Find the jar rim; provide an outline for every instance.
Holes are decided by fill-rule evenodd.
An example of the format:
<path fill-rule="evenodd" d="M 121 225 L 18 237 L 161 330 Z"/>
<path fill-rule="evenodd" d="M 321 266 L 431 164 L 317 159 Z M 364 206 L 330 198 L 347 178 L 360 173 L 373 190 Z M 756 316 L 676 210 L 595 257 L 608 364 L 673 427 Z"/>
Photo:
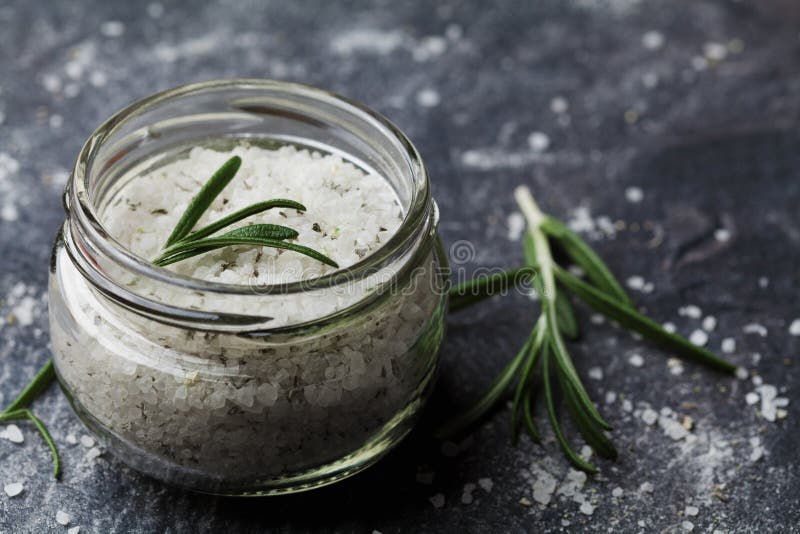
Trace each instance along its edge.
<path fill-rule="evenodd" d="M 241 89 L 272 91 L 288 91 L 338 105 L 346 111 L 361 116 L 381 128 L 396 147 L 400 148 L 413 177 L 418 185 L 414 189 L 410 204 L 397 231 L 379 247 L 349 267 L 334 270 L 318 277 L 290 282 L 259 286 L 259 292 L 292 293 L 332 286 L 341 283 L 343 273 L 347 273 L 351 279 L 365 273 L 373 272 L 394 255 L 414 234 L 430 214 L 431 196 L 427 172 L 417 149 L 403 132 L 383 115 L 360 103 L 336 93 L 303 84 L 263 79 L 233 78 L 206 81 L 183 85 L 157 93 L 134 102 L 112 115 L 93 132 L 79 153 L 65 196 L 65 205 L 68 215 L 74 215 L 78 223 L 99 249 L 137 274 L 188 289 L 218 293 L 244 294 L 253 292 L 250 286 L 209 281 L 183 275 L 152 264 L 126 248 L 109 233 L 102 223 L 88 192 L 93 160 L 103 143 L 119 126 L 153 106 L 208 90 Z"/>

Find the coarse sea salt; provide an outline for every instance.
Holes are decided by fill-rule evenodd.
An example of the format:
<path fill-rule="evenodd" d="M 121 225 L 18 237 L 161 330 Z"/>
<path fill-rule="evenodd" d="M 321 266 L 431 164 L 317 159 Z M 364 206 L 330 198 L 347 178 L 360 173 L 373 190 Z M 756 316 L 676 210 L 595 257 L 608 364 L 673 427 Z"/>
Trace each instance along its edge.
<path fill-rule="evenodd" d="M 8 497 L 14 497 L 20 494 L 24 489 L 23 484 L 18 482 L 6 484 L 4 486 L 4 491 Z"/>
<path fill-rule="evenodd" d="M 422 255 L 405 288 L 332 332 L 257 343 L 234 334 L 189 331 L 116 310 L 108 321 L 106 306 L 65 259 L 59 265 L 61 276 L 69 279 L 70 310 L 80 328 L 52 329 L 57 368 L 76 399 L 97 420 L 152 456 L 141 462 L 168 461 L 182 469 L 170 477 L 193 485 L 197 471 L 220 480 L 249 480 L 256 473 L 268 477 L 310 468 L 355 451 L 411 402 L 429 371 L 431 355 L 414 347 L 429 326 L 442 298 L 435 292 L 437 259 L 431 251 Z M 161 164 L 146 162 L 131 168 L 99 216 L 109 232 L 128 249 L 146 260 L 155 257 L 190 201 L 212 172 L 235 154 L 243 159 L 239 172 L 198 223 L 204 225 L 262 199 L 289 198 L 303 203 L 308 211 L 268 210 L 241 222 L 285 224 L 299 232 L 296 242 L 327 254 L 344 269 L 369 256 L 396 233 L 405 215 L 388 180 L 339 156 L 288 146 L 272 149 L 242 143 L 225 152 L 199 146 Z M 249 287 L 312 279 L 332 271 L 308 256 L 269 249 L 226 247 L 171 265 L 167 268 L 190 278 Z M 246 297 L 248 315 L 272 318 L 271 326 L 295 325 L 342 311 L 371 293 L 369 285 L 339 294 L 329 291 L 316 294 Z M 190 309 L 210 297 L 201 293 L 169 301 L 170 305 Z M 224 312 L 238 313 L 242 306 L 235 295 L 225 295 Z M 132 321 L 140 337 L 129 336 L 111 321 Z M 84 436 L 79 439 L 93 459 L 103 452 Z M 396 275 L 402 260 L 375 276 Z M 165 297 L 155 291 L 149 297 L 156 301 Z M 153 464 L 136 465 L 146 469 L 158 469 Z"/>

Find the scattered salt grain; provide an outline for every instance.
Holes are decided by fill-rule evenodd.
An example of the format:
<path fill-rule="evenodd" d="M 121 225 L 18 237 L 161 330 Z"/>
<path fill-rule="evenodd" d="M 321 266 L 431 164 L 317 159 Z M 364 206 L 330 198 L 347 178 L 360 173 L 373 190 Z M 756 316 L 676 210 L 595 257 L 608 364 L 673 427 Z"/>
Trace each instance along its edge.
<path fill-rule="evenodd" d="M 14 443 L 24 443 L 24 437 L 19 427 L 15 424 L 9 424 L 4 430 L 0 430 L 0 437 L 4 438 Z"/>
<path fill-rule="evenodd" d="M 617 487 L 612 490 L 612 497 L 617 498 L 619 498 L 623 496 L 624 492 L 622 488 L 621 487 Z"/>
<path fill-rule="evenodd" d="M 690 318 L 697 319 L 702 316 L 702 310 L 698 306 L 694 305 L 688 305 L 683 307 L 679 308 L 678 313 L 681 316 L 685 316 Z"/>
<path fill-rule="evenodd" d="M 528 499 L 525 497 L 523 497 L 518 501 L 520 505 L 527 507 L 530 507 L 532 504 L 532 502 Z"/>
<path fill-rule="evenodd" d="M 691 333 L 689 337 L 689 341 L 693 344 L 697 346 L 701 346 L 701 347 L 706 345 L 708 341 L 708 335 L 704 330 L 696 329 Z"/>
<path fill-rule="evenodd" d="M 737 367 L 736 371 L 735 372 L 736 377 L 740 380 L 745 380 L 748 378 L 749 374 L 746 368 L 742 367 Z"/>
<path fill-rule="evenodd" d="M 669 369 L 671 374 L 677 376 L 682 374 L 684 370 L 682 363 L 679 359 L 673 358 L 669 358 L 667 361 L 667 365 Z"/>
<path fill-rule="evenodd" d="M 756 334 L 762 337 L 766 337 L 768 334 L 767 328 L 760 324 L 756 323 L 751 323 L 744 326 L 742 330 L 745 334 Z"/>
<path fill-rule="evenodd" d="M 445 497 L 442 493 L 438 493 L 429 498 L 429 500 L 434 508 L 438 509 L 442 508 L 445 504 Z"/>
<path fill-rule="evenodd" d="M 605 317 L 601 314 L 592 314 L 590 317 L 590 321 L 592 324 L 599 325 L 604 324 L 605 320 Z"/>
<path fill-rule="evenodd" d="M 624 399 L 622 403 L 622 407 L 623 411 L 630 413 L 633 409 L 633 405 L 631 401 L 628 399 Z"/>
<path fill-rule="evenodd" d="M 769 278 L 767 277 L 761 276 L 763 277 L 759 277 L 758 282 L 759 287 L 762 289 L 766 289 L 769 285 Z"/>
<path fill-rule="evenodd" d="M 707 42 L 703 48 L 704 54 L 706 58 L 712 61 L 721 61 L 725 59 L 727 55 L 727 47 L 721 43 L 711 42 Z"/>
<path fill-rule="evenodd" d="M 60 91 L 62 86 L 61 79 L 57 76 L 53 74 L 45 74 L 42 78 L 42 84 L 46 91 L 52 93 L 56 93 Z"/>
<path fill-rule="evenodd" d="M 721 350 L 723 353 L 730 354 L 734 353 L 736 349 L 736 340 L 733 338 L 724 338 L 721 343 Z"/>
<path fill-rule="evenodd" d="M 67 534 L 79 534 L 81 526 L 76 526 L 74 527 L 72 527 L 67 530 Z"/>
<path fill-rule="evenodd" d="M 113 38 L 122 36 L 125 31 L 125 27 L 123 23 L 119 21 L 115 21 L 107 21 L 102 23 L 100 27 L 100 31 L 104 36 Z"/>
<path fill-rule="evenodd" d="M 750 461 L 755 462 L 759 461 L 764 455 L 765 451 L 761 443 L 761 439 L 757 436 L 750 438 L 750 444 L 752 448 L 750 456 Z"/>
<path fill-rule="evenodd" d="M 639 489 L 639 493 L 651 493 L 651 495 L 654 491 L 654 487 L 652 483 L 648 482 L 644 482 L 640 485 Z"/>
<path fill-rule="evenodd" d="M 473 483 L 466 483 L 463 487 L 461 499 L 462 504 L 470 504 L 474 501 L 473 493 L 477 486 Z"/>
<path fill-rule="evenodd" d="M 702 322 L 702 327 L 705 331 L 709 332 L 714 331 L 717 325 L 717 319 L 713 316 L 706 316 Z"/>
<path fill-rule="evenodd" d="M 602 368 L 598 367 L 593 367 L 589 369 L 588 374 L 589 378 L 596 380 L 602 380 L 603 378 L 603 372 Z"/>
<path fill-rule="evenodd" d="M 714 232 L 714 236 L 717 241 L 722 243 L 730 241 L 731 234 L 729 230 L 725 229 L 718 229 Z"/>
<path fill-rule="evenodd" d="M 70 515 L 65 512 L 58 510 L 55 517 L 56 521 L 59 525 L 65 526 L 69 524 L 70 520 Z"/>
<path fill-rule="evenodd" d="M 488 493 L 492 491 L 493 487 L 493 482 L 491 478 L 480 478 L 478 481 L 478 486 L 482 489 Z"/>
<path fill-rule="evenodd" d="M 756 404 L 759 402 L 760 398 L 758 394 L 754 392 L 750 392 L 745 395 L 745 401 L 747 405 L 751 405 L 751 406 Z"/>
<path fill-rule="evenodd" d="M 585 501 L 581 504 L 580 509 L 581 513 L 585 514 L 586 515 L 592 515 L 596 507 L 591 504 L 590 502 L 586 501 Z"/>
<path fill-rule="evenodd" d="M 658 419 L 658 413 L 650 408 L 646 408 L 642 413 L 641 417 L 644 422 L 649 425 L 653 425 Z"/>
<path fill-rule="evenodd" d="M 74 434 L 71 433 L 66 436 L 65 441 L 69 444 L 76 444 L 79 442 Z"/>
<path fill-rule="evenodd" d="M 670 333 L 674 333 L 678 330 L 677 329 L 675 324 L 671 322 L 666 322 L 661 326 L 665 329 L 664 330 Z"/>
<path fill-rule="evenodd" d="M 644 358 L 639 354 L 634 354 L 629 357 L 629 364 L 635 367 L 639 368 L 643 366 L 644 364 Z"/>
<path fill-rule="evenodd" d="M 90 448 L 94 446 L 95 445 L 95 441 L 91 436 L 87 435 L 84 435 L 80 437 L 80 443 L 85 447 Z"/>
<path fill-rule="evenodd" d="M 698 508 L 694 506 L 687 506 L 684 511 L 685 516 L 691 516 L 693 517 L 698 515 L 699 513 L 699 508 Z"/>
<path fill-rule="evenodd" d="M 694 524 L 690 521 L 682 521 L 681 525 L 684 530 L 689 532 L 693 531 L 694 527 Z"/>
<path fill-rule="evenodd" d="M 440 102 L 441 98 L 439 94 L 436 90 L 430 88 L 426 88 L 419 91 L 416 96 L 416 101 L 420 106 L 424 107 L 429 108 L 437 106 Z"/>
<path fill-rule="evenodd" d="M 545 133 L 536 131 L 531 133 L 528 137 L 528 144 L 531 149 L 535 152 L 540 153 L 545 151 L 549 148 L 550 144 L 550 139 Z"/>
<path fill-rule="evenodd" d="M 645 285 L 645 281 L 643 277 L 636 275 L 628 278 L 626 282 L 627 286 L 631 289 L 637 290 L 641 290 Z"/>
<path fill-rule="evenodd" d="M 569 105 L 566 99 L 562 97 L 558 96 L 553 98 L 550 103 L 550 108 L 553 113 L 558 114 L 562 114 L 568 111 Z"/>
<path fill-rule="evenodd" d="M 793 320 L 788 329 L 790 335 L 795 336 L 800 336 L 800 318 Z"/>
<path fill-rule="evenodd" d="M 612 391 L 608 391 L 605 395 L 605 403 L 608 404 L 613 404 L 616 400 L 617 396 L 616 392 Z"/>
<path fill-rule="evenodd" d="M 646 49 L 653 50 L 660 49 L 663 45 L 665 40 L 663 34 L 657 31 L 649 31 L 642 35 L 642 44 Z"/>
<path fill-rule="evenodd" d="M 157 19 L 161 17 L 164 12 L 164 8 L 162 4 L 157 2 L 153 2 L 147 6 L 147 14 L 152 18 Z"/>
<path fill-rule="evenodd" d="M 85 456 L 87 460 L 91 461 L 97 458 L 102 455 L 103 451 L 100 447 L 93 447 L 87 452 Z"/>
<path fill-rule="evenodd" d="M 643 190 L 638 187 L 633 186 L 625 189 L 625 196 L 627 201 L 631 203 L 638 203 L 642 201 L 644 196 Z"/>
<path fill-rule="evenodd" d="M 525 227 L 525 219 L 521 213 L 515 211 L 510 213 L 507 219 L 508 233 L 508 239 L 511 241 L 518 241 L 521 237 Z"/>
<path fill-rule="evenodd" d="M 659 76 L 654 72 L 647 72 L 642 75 L 642 82 L 646 89 L 653 89 L 658 85 L 659 81 Z"/>
<path fill-rule="evenodd" d="M 556 479 L 550 474 L 540 469 L 537 474 L 537 478 L 533 485 L 533 497 L 535 501 L 543 505 L 549 504 L 557 485 Z"/>
<path fill-rule="evenodd" d="M 20 494 L 24 489 L 23 484 L 18 482 L 6 484 L 4 486 L 4 491 L 8 497 L 14 497 Z"/>

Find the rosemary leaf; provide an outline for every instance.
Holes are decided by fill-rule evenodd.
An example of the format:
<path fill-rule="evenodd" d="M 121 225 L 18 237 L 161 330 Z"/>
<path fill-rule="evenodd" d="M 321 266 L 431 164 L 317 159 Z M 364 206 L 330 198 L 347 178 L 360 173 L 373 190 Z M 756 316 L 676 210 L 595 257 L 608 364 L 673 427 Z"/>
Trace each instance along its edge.
<path fill-rule="evenodd" d="M 550 422 L 557 440 L 567 457 L 575 466 L 584 471 L 595 474 L 598 470 L 595 466 L 582 459 L 571 447 L 565 437 L 562 430 L 556 413 L 549 368 L 549 352 L 546 345 L 543 354 L 542 371 L 547 411 Z"/>
<path fill-rule="evenodd" d="M 273 208 L 288 208 L 300 211 L 306 211 L 306 207 L 301 203 L 286 199 L 275 199 L 253 204 L 235 212 L 212 223 L 200 229 L 190 233 L 180 240 L 180 242 L 189 241 L 194 241 L 206 237 L 215 233 L 222 229 L 251 216 Z"/>
<path fill-rule="evenodd" d="M 188 235 L 197 222 L 215 199 L 229 183 L 233 179 L 241 164 L 241 158 L 233 156 L 218 169 L 193 198 L 165 244 L 165 248 L 179 241 Z"/>
<path fill-rule="evenodd" d="M 511 423 L 512 437 L 512 443 L 516 445 L 519 435 L 519 415 L 520 403 L 523 398 L 525 392 L 528 388 L 541 348 L 545 333 L 545 325 L 544 321 L 540 319 L 534 328 L 533 335 L 533 341 L 531 344 L 520 375 L 513 399 Z"/>
<path fill-rule="evenodd" d="M 595 425 L 582 408 L 573 388 L 568 382 L 558 375 L 559 380 L 569 412 L 579 431 L 589 446 L 600 456 L 607 459 L 616 460 L 618 453 L 615 447 L 611 441 L 603 432 L 603 430 Z"/>
<path fill-rule="evenodd" d="M 695 360 L 716 369 L 733 374 L 736 370 L 736 366 L 729 362 L 698 346 L 694 345 L 680 336 L 667 332 L 657 323 L 630 307 L 620 303 L 608 295 L 575 277 L 557 266 L 554 271 L 560 282 L 595 310 L 618 322 L 621 326 L 635 331 L 659 344 L 664 348 L 673 351 L 682 356 Z"/>
<path fill-rule="evenodd" d="M 537 443 L 541 443 L 541 438 L 532 416 L 532 405 L 534 397 L 534 390 L 531 388 L 528 393 L 528 395 L 523 405 L 523 423 L 530 437 Z"/>
<path fill-rule="evenodd" d="M 4 411 L 0 416 L 0 422 L 20 420 L 28 420 L 32 422 L 39 432 L 50 449 L 53 462 L 53 475 L 57 480 L 61 474 L 61 466 L 60 457 L 54 441 L 44 424 L 28 409 L 18 409 L 11 411 Z"/>
<path fill-rule="evenodd" d="M 546 217 L 540 227 L 547 235 L 556 240 L 563 250 L 575 264 L 579 266 L 585 271 L 588 278 L 601 290 L 625 304 L 631 305 L 631 301 L 627 294 L 606 265 L 602 260 L 579 235 L 573 232 L 565 225 L 551 217 Z"/>
<path fill-rule="evenodd" d="M 555 302 L 555 309 L 559 326 L 563 335 L 573 341 L 579 337 L 579 329 L 573 306 L 567 295 L 559 291 L 556 295 Z"/>
<path fill-rule="evenodd" d="M 55 377 L 54 365 L 52 360 L 48 360 L 48 362 L 40 369 L 32 380 L 18 396 L 3 412 L 12 412 L 30 405 L 51 383 Z"/>
<path fill-rule="evenodd" d="M 535 271 L 524 267 L 491 274 L 487 276 L 480 276 L 452 287 L 448 293 L 449 308 L 450 312 L 458 311 L 505 291 L 512 287 L 517 287 L 529 280 L 535 275 Z"/>
<path fill-rule="evenodd" d="M 529 351 L 534 340 L 535 330 L 528 337 L 520 350 L 494 380 L 484 395 L 471 407 L 460 415 L 448 421 L 435 432 L 435 437 L 440 440 L 459 434 L 479 420 L 493 407 L 506 391 L 513 380 L 518 369 Z"/>
<path fill-rule="evenodd" d="M 165 254 L 153 261 L 156 265 L 164 266 L 223 247 L 238 245 L 262 246 L 290 250 L 305 255 L 328 265 L 338 268 L 338 264 L 330 258 L 308 247 L 274 239 L 240 236 L 229 237 L 221 236 L 214 238 L 207 238 L 186 243 L 179 243 L 170 248 Z"/>

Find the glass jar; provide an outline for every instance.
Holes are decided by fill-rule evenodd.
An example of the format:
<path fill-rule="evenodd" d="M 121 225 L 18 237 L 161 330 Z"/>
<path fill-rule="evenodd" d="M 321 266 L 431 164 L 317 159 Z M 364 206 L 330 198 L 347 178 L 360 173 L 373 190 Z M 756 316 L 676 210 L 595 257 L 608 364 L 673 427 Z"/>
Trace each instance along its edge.
<path fill-rule="evenodd" d="M 66 220 L 54 244 L 49 281 L 50 321 L 54 359 L 59 381 L 79 417 L 107 448 L 131 467 L 164 481 L 199 491 L 232 495 L 263 495 L 300 491 L 340 480 L 374 463 L 410 431 L 431 390 L 436 373 L 446 299 L 446 262 L 437 234 L 438 214 L 420 156 L 405 136 L 381 115 L 339 96 L 306 86 L 263 80 L 220 80 L 180 87 L 146 98 L 117 113 L 95 131 L 81 150 L 64 195 Z M 191 145 L 244 142 L 268 145 L 291 143 L 338 155 L 385 178 L 392 186 L 405 214 L 399 230 L 373 253 L 347 269 L 305 281 L 263 286 L 213 283 L 176 274 L 130 253 L 102 227 L 102 216 L 126 179 L 180 156 Z M 300 322 L 248 313 L 261 298 L 281 306 L 314 307 L 313 318 Z"/>

